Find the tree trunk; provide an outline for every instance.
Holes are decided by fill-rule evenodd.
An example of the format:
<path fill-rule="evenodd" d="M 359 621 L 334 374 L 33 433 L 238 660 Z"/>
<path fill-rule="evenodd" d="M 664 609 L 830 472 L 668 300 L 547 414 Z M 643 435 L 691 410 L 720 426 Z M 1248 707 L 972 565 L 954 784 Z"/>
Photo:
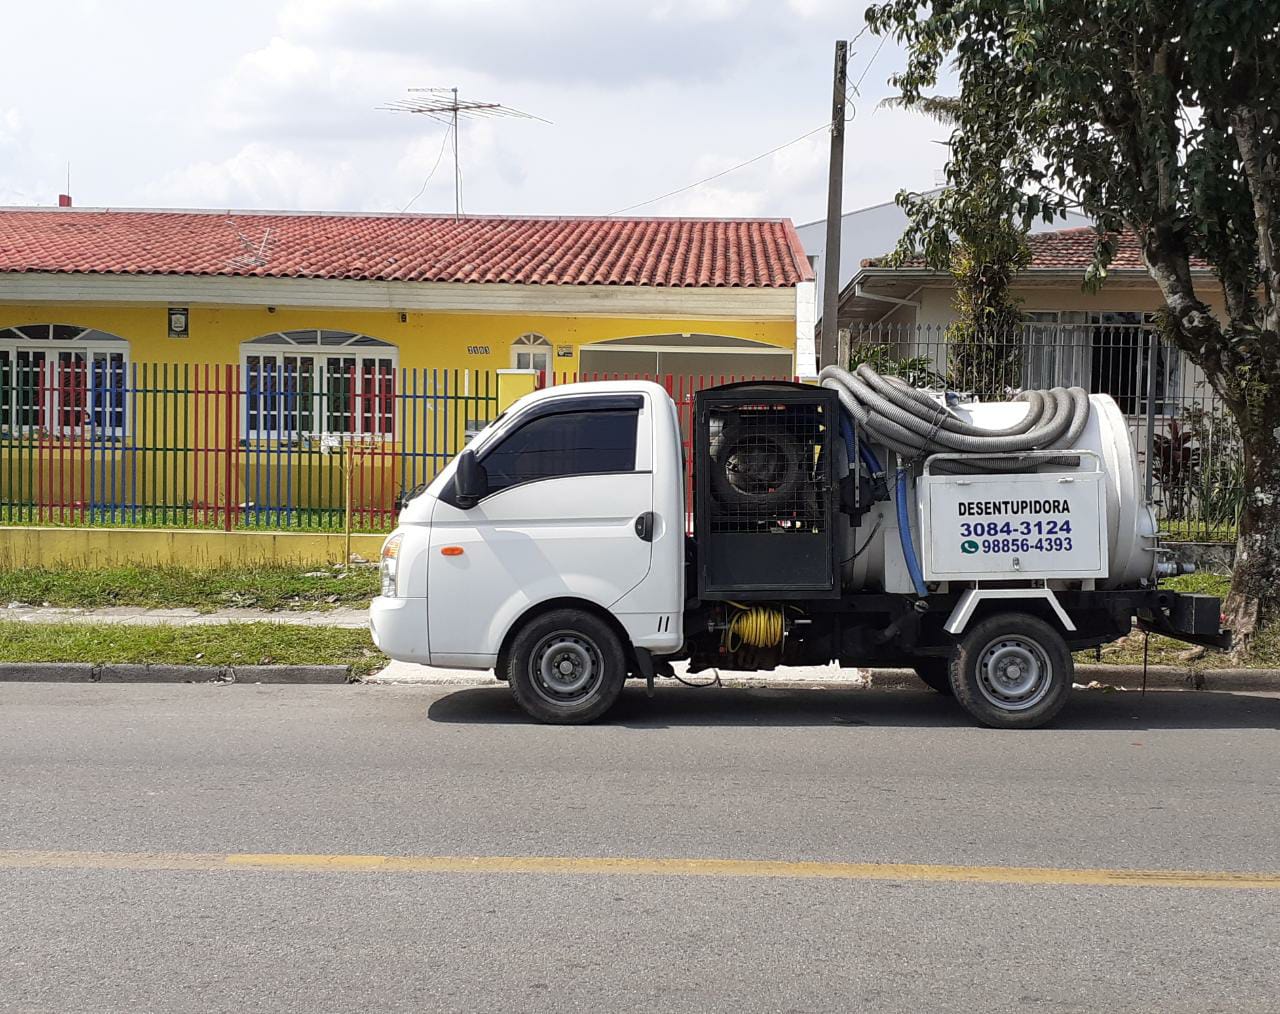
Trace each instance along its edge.
<path fill-rule="evenodd" d="M 1173 337 L 1180 348 L 1199 366 L 1239 427 L 1244 457 L 1244 489 L 1232 582 L 1224 610 L 1227 625 L 1234 633 L 1233 655 L 1245 657 L 1255 634 L 1263 626 L 1280 623 L 1280 340 L 1274 331 L 1259 330 L 1253 321 L 1233 321 L 1227 330 L 1195 295 L 1186 254 L 1155 228 L 1145 234 L 1144 253 L 1150 273 L 1160 287 L 1174 325 Z M 1230 302 L 1230 286 L 1224 286 Z"/>
<path fill-rule="evenodd" d="M 1280 621 L 1280 501 L 1280 391 L 1268 398 L 1268 409 L 1259 421 L 1236 416 L 1240 424 L 1244 458 L 1244 496 L 1238 535 L 1237 552 L 1231 587 L 1224 610 L 1228 626 L 1234 631 L 1233 653 L 1242 656 L 1248 653 L 1255 632 L 1264 625 Z"/>

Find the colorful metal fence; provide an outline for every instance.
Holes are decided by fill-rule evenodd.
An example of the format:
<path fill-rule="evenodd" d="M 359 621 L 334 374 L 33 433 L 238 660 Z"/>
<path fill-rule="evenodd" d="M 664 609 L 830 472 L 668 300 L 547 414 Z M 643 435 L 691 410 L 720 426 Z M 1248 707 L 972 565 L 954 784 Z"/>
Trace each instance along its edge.
<path fill-rule="evenodd" d="M 356 531 L 389 531 L 405 496 L 431 479 L 498 410 L 497 375 L 483 371 L 397 370 L 373 357 L 321 367 L 284 357 L 244 365 L 126 364 L 121 356 L 64 352 L 0 361 L 0 523 L 341 531 L 349 515 Z M 1243 496 L 1242 457 L 1236 426 L 1200 374 L 1176 351 L 1163 347 L 1153 326 L 1139 317 L 1106 323 L 1053 320 L 1031 322 L 1002 341 L 950 342 L 942 329 L 888 325 L 862 328 L 848 335 L 847 356 L 918 383 L 999 398 L 1028 387 L 1075 385 L 1112 395 L 1128 418 L 1162 525 L 1172 537 L 1192 541 L 1232 540 Z M 692 410 L 697 390 L 739 380 L 778 379 L 726 375 L 635 378 L 611 374 L 550 374 L 541 379 L 548 386 L 581 380 L 650 379 L 662 384 L 676 403 L 683 433 L 687 491 L 692 487 Z"/>
<path fill-rule="evenodd" d="M 3 523 L 273 529 L 341 530 L 349 514 L 356 530 L 377 531 L 392 528 L 402 496 L 430 479 L 460 450 L 470 433 L 497 415 L 496 376 L 484 371 L 397 370 L 373 361 L 320 373 L 292 370 L 286 361 L 268 369 L 221 365 L 97 363 L 73 356 L 45 362 L 11 365 L 0 388 L 0 518 Z"/>

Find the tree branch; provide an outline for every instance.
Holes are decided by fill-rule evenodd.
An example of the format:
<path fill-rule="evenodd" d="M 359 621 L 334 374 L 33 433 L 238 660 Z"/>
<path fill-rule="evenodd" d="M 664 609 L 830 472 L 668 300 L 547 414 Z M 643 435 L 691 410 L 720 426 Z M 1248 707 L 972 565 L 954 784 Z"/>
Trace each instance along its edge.
<path fill-rule="evenodd" d="M 1260 113 L 1254 109 L 1238 106 L 1229 111 L 1232 132 L 1241 156 L 1243 172 L 1252 201 L 1257 228 L 1258 249 L 1264 273 L 1264 307 L 1262 329 L 1273 331 L 1280 327 L 1280 270 L 1275 243 L 1276 215 L 1276 169 L 1273 156 L 1269 158 L 1263 156 L 1261 140 L 1262 126 Z"/>

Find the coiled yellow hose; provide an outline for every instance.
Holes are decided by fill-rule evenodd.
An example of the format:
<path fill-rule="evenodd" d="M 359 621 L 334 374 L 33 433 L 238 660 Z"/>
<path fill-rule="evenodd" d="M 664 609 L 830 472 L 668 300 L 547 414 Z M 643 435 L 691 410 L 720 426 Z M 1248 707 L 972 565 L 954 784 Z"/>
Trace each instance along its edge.
<path fill-rule="evenodd" d="M 725 634 L 725 648 L 732 653 L 743 645 L 762 648 L 776 646 L 782 642 L 785 634 L 785 623 L 783 610 L 777 607 L 758 605 L 748 606 L 729 601 L 730 606 L 737 610 L 729 619 Z"/>

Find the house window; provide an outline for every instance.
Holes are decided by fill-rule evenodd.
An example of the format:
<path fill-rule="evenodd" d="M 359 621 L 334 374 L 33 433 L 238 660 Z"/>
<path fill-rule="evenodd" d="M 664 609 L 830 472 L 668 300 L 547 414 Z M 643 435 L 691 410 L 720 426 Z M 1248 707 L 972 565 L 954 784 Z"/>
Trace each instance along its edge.
<path fill-rule="evenodd" d="M 289 439 L 326 433 L 387 437 L 394 436 L 396 348 L 387 342 L 345 331 L 310 329 L 275 333 L 246 342 L 241 348 L 244 383 L 244 429 L 247 439 Z"/>
<path fill-rule="evenodd" d="M 553 350 L 550 341 L 539 334 L 529 333 L 517 338 L 512 345 L 511 363 L 514 369 L 535 370 L 545 375 L 551 368 Z"/>
<path fill-rule="evenodd" d="M 1148 359 L 1154 322 L 1153 314 L 1137 311 L 1032 311 L 1024 313 L 1024 380 L 1026 387 L 1079 386 L 1095 393 L 1109 394 L 1126 415 L 1143 414 L 1146 410 L 1148 379 Z M 1156 351 L 1155 412 L 1163 414 L 1178 385 L 1181 359 L 1176 350 L 1160 344 Z"/>
<path fill-rule="evenodd" d="M 128 342 L 114 335 L 81 326 L 57 324 L 36 324 L 0 329 L 0 432 L 12 435 L 41 431 L 61 436 L 76 435 L 103 437 L 124 434 L 126 421 L 126 374 L 128 366 Z"/>

